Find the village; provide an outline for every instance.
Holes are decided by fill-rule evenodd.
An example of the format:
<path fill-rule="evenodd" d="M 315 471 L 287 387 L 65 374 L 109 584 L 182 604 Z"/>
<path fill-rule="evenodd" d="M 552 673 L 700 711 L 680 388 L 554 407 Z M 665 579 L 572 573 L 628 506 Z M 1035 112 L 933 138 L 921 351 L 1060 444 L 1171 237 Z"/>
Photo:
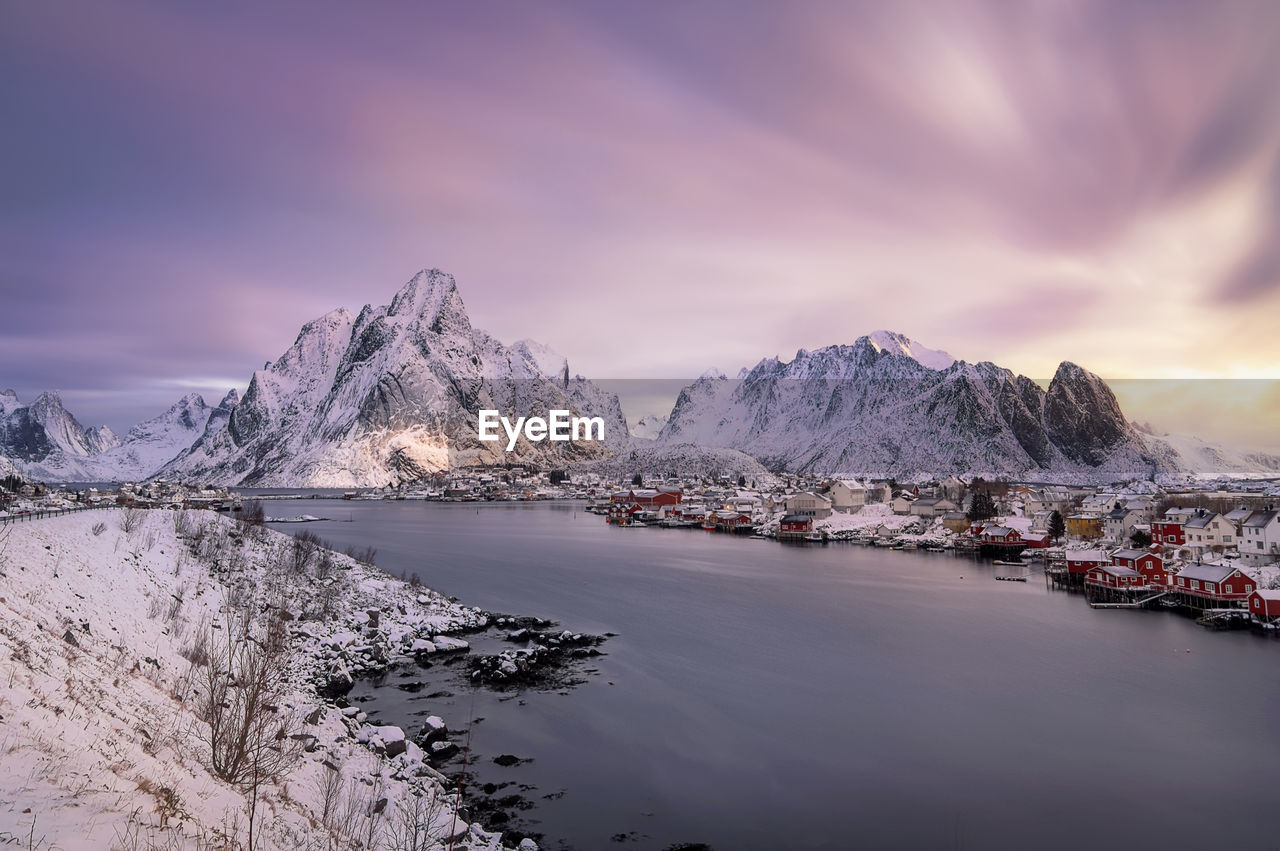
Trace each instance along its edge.
<path fill-rule="evenodd" d="M 995 579 L 1025 582 L 1033 566 L 1041 566 L 1047 585 L 1082 592 L 1093 608 L 1145 608 L 1158 605 L 1191 613 L 1207 627 L 1254 626 L 1280 635 L 1280 515 L 1274 494 L 1261 487 L 1164 491 L 1148 483 L 1129 489 L 1088 489 L 951 479 L 894 490 L 892 483 L 833 480 L 775 492 L 693 490 L 670 484 L 616 491 L 592 509 L 620 527 L 694 528 L 808 544 L 840 541 L 905 550 L 926 549 L 989 558 L 1002 569 Z"/>
<path fill-rule="evenodd" d="M 931 550 L 993 561 L 997 579 L 1025 582 L 1037 567 L 1049 586 L 1081 593 L 1093 608 L 1173 608 L 1195 616 L 1202 625 L 1217 628 L 1249 626 L 1280 634 L 1280 483 L 1224 480 L 1172 488 L 1141 481 L 1124 487 L 1091 488 L 950 477 L 938 481 L 900 485 L 893 481 L 784 476 L 759 488 L 721 476 L 683 480 L 672 476 L 646 487 L 637 474 L 628 487 L 600 476 L 517 468 L 454 471 L 413 487 L 310 492 L 315 499 L 471 502 L 574 501 L 618 528 L 695 529 L 807 545 L 841 542 L 899 550 Z M 297 499 L 298 491 L 258 492 L 156 481 L 79 489 L 25 482 L 11 477 L 0 484 L 0 523 L 57 512 L 104 507 L 202 509 L 236 512 L 276 499 Z M 276 523 L 322 519 L 308 514 L 298 518 L 265 518 Z"/>

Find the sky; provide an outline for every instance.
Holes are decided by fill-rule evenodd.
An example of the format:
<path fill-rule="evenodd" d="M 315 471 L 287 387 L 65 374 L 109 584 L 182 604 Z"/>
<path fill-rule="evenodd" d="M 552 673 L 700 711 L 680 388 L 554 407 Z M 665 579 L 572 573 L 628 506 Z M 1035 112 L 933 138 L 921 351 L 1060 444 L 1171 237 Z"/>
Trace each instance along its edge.
<path fill-rule="evenodd" d="M 55 387 L 80 420 L 123 429 L 193 389 L 215 399 L 287 349 L 302 323 L 340 305 L 384 304 L 419 268 L 438 267 L 455 275 L 474 324 L 507 341 L 531 336 L 568 355 L 572 371 L 597 379 L 689 378 L 891 329 L 970 361 L 988 360 L 1040 379 L 1068 359 L 1110 379 L 1280 379 L 1280 4 L 1272 2 L 979 2 L 323 3 L 7 3 L 0 12 L 0 383 L 26 398 Z M 1280 394 L 1263 389 L 1220 418 L 1211 437 L 1252 441 L 1280 432 Z M 1133 395 L 1131 415 L 1179 429 L 1202 403 L 1151 393 Z"/>

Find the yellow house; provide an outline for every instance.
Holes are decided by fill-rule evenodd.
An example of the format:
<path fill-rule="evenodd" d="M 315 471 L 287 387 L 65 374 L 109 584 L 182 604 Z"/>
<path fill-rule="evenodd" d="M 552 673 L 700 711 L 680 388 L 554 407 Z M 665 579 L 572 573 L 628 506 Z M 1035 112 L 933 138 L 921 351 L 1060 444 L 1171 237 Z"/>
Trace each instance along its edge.
<path fill-rule="evenodd" d="M 1103 520 L 1100 516 L 1081 514 L 1076 514 L 1066 517 L 1066 531 L 1069 538 L 1079 540 L 1097 538 L 1103 535 Z"/>

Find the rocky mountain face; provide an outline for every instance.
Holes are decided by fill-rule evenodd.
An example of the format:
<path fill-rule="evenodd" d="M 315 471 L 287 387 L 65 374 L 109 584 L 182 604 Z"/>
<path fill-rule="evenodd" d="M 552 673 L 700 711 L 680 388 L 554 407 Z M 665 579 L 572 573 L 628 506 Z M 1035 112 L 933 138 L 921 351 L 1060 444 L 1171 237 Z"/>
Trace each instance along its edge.
<path fill-rule="evenodd" d="M 1034 381 L 988 362 L 968 364 L 889 332 L 876 332 L 847 345 L 799 352 L 792 361 L 764 360 L 735 380 L 705 376 L 682 390 L 658 443 L 692 443 L 738 449 L 757 458 L 772 469 L 863 476 L 891 476 L 904 479 L 950 474 L 1038 477 L 1060 481 L 1098 481 L 1150 476 L 1170 468 L 1171 460 L 1154 452 L 1124 417 L 1112 392 L 1100 378 L 1073 364 L 1063 362 L 1046 390 Z"/>
<path fill-rule="evenodd" d="M 0 397 L 0 455 L 10 460 L 19 471 L 28 476 L 46 478 L 78 477 L 83 475 L 91 458 L 118 446 L 120 442 L 108 427 L 84 428 L 64 406 L 57 391 L 44 393 L 28 405 L 21 404 L 13 390 L 6 390 Z"/>
<path fill-rule="evenodd" d="M 148 477 L 191 445 L 207 429 L 212 411 L 197 393 L 184 397 L 160 415 L 134 426 L 121 441 L 108 427 L 86 428 L 64 407 L 58 392 L 44 393 L 29 405 L 22 405 L 12 390 L 0 395 L 0 455 L 8 458 L 21 473 L 31 478 L 45 480 L 90 481 L 134 480 Z"/>
<path fill-rule="evenodd" d="M 416 480 L 436 471 L 466 464 L 520 461 L 549 465 L 602 457 L 628 437 L 618 400 L 581 377 L 571 377 L 565 358 L 530 340 L 507 347 L 471 324 L 453 278 L 435 269 L 416 274 L 385 307 L 365 306 L 356 317 L 341 308 L 304 325 L 293 345 L 276 361 L 255 372 L 243 397 L 230 407 L 225 426 L 203 437 L 162 469 L 161 474 L 227 484 L 318 486 L 379 486 Z M 480 442 L 477 432 L 477 411 L 494 408 L 507 417 L 544 416 L 553 408 L 604 418 L 607 443 L 530 441 L 521 437 L 512 453 L 503 453 L 506 443 Z"/>

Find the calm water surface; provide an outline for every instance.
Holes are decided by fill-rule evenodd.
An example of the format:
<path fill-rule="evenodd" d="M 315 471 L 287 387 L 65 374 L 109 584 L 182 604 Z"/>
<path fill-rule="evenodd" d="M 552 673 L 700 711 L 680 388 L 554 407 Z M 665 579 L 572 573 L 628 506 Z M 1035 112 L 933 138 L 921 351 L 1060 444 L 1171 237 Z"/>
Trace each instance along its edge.
<path fill-rule="evenodd" d="M 331 521 L 279 528 L 310 530 L 338 545 L 376 546 L 381 568 L 418 574 L 425 584 L 488 610 L 548 617 L 576 630 L 613 633 L 587 682 L 568 693 L 476 694 L 473 745 L 481 780 L 527 783 L 537 808 L 521 815 L 548 839 L 544 847 L 658 849 L 676 842 L 704 842 L 716 849 L 854 848 L 1280 847 L 1280 642 L 1241 632 L 1212 633 L 1171 612 L 1091 611 L 1079 596 L 1047 590 L 1035 575 L 1028 584 L 992 582 L 992 567 L 944 554 L 889 552 L 846 545 L 792 546 L 689 530 L 617 528 L 564 503 L 489 505 L 301 500 L 266 504 L 268 516 L 319 515 Z M 453 728 L 464 728 L 474 701 L 467 689 L 440 700 L 364 683 L 352 695 L 381 720 L 417 730 L 422 712 L 440 713 Z M 506 769 L 490 762 L 500 752 L 533 758 L 534 762 Z"/>

